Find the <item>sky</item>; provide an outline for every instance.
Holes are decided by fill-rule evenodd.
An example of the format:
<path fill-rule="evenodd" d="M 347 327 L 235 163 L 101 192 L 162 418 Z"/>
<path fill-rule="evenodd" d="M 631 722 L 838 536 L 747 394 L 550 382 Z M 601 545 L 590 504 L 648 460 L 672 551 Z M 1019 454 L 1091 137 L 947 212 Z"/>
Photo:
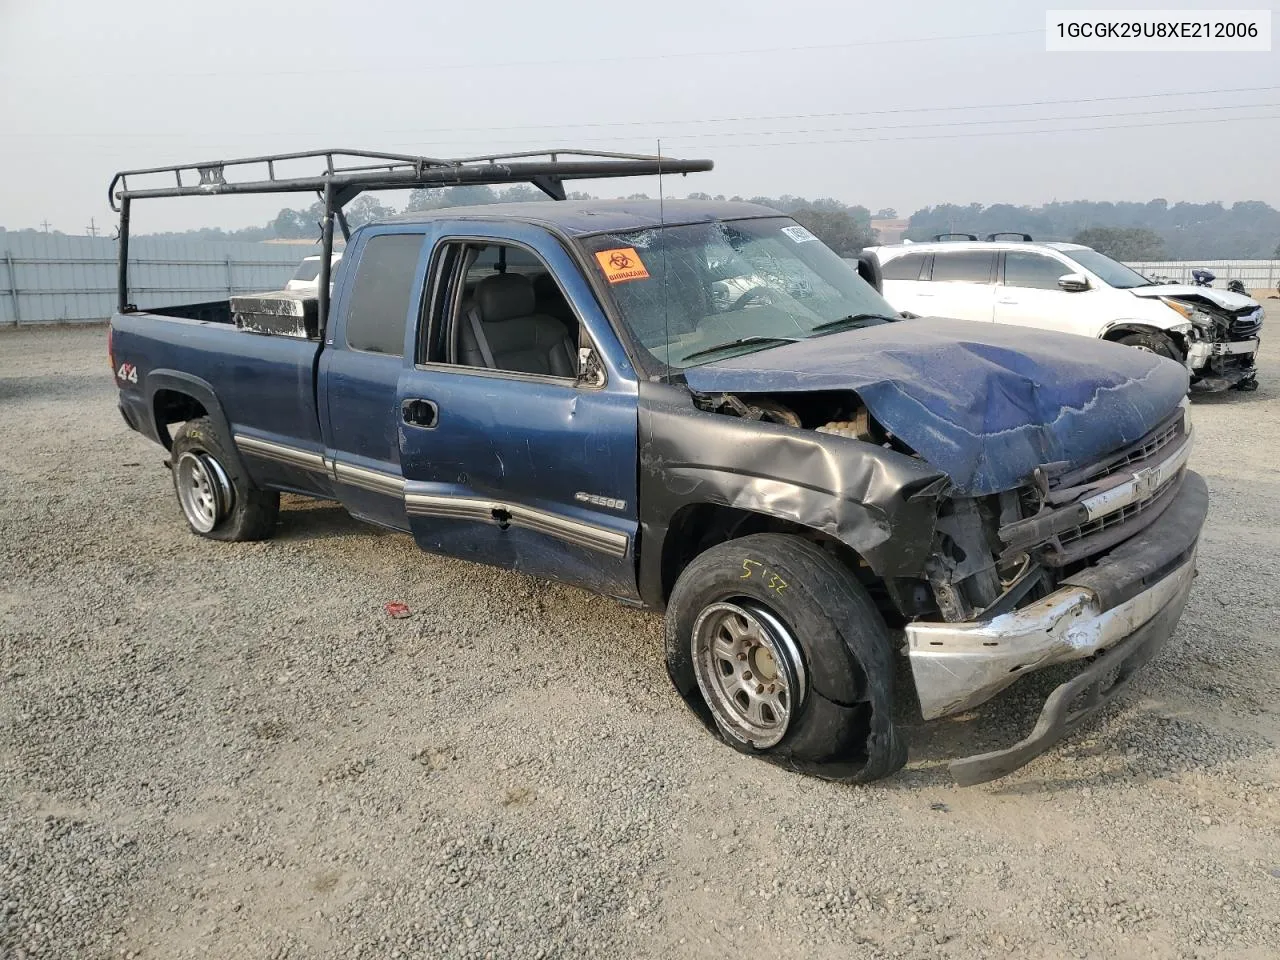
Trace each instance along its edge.
<path fill-rule="evenodd" d="M 111 225 L 106 186 L 116 169 L 336 146 L 449 156 L 560 146 L 643 152 L 714 159 L 715 171 L 664 184 L 667 193 L 822 196 L 906 214 L 942 202 L 1038 204 L 1054 200 L 1265 201 L 1280 208 L 1280 53 L 1046 53 L 1045 6 L 1014 0 L 876 3 L 814 0 L 685 0 L 446 3 L 435 0 L 220 0 L 215 4 L 160 0 L 0 0 L 0 225 L 13 229 L 43 224 L 73 234 Z M 284 205 L 306 206 L 311 196 L 142 201 L 135 206 L 134 231 L 260 225 Z M 657 191 L 656 181 L 580 185 L 596 195 Z M 1101 0 L 1076 4 L 1055 0 L 1054 8 L 1108 8 Z M 1246 6 L 1194 0 L 1201 10 Z M 1159 7 L 1132 0 L 1116 8 Z"/>

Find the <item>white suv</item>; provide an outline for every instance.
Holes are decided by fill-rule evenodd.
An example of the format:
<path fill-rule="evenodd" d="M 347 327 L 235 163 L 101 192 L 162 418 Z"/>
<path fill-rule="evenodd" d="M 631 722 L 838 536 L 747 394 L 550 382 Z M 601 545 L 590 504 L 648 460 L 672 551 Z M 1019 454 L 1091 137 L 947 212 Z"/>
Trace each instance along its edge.
<path fill-rule="evenodd" d="M 866 248 L 881 266 L 884 297 L 898 310 L 914 314 L 1010 324 L 1073 333 L 1117 342 L 1164 355 L 1185 364 L 1197 390 L 1257 389 L 1255 359 L 1263 316 L 1262 306 L 1247 296 L 1205 287 L 1154 283 L 1122 264 L 1085 246 L 1068 243 L 1035 243 L 1025 234 L 993 234 L 984 241 L 974 236 L 950 234 L 928 242 Z M 1018 236 L 1019 240 L 1000 240 L 1001 236 Z"/>
<path fill-rule="evenodd" d="M 321 255 L 311 255 L 303 259 L 294 275 L 286 284 L 286 290 L 309 291 L 318 291 L 321 260 Z M 331 290 L 332 288 L 332 278 L 342 257 L 342 252 L 334 252 L 331 259 Z"/>

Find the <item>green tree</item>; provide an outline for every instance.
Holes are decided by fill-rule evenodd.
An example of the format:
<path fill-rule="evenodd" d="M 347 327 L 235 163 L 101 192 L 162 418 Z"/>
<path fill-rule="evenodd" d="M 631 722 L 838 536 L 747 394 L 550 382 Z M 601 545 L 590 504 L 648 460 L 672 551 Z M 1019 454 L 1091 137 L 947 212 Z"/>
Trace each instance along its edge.
<path fill-rule="evenodd" d="M 792 218 L 805 227 L 839 255 L 847 257 L 855 256 L 865 247 L 876 243 L 877 232 L 862 223 L 849 211 L 818 210 L 811 207 L 802 207 L 791 212 Z"/>
<path fill-rule="evenodd" d="M 349 225 L 352 229 L 370 222 L 387 218 L 394 215 L 396 211 L 391 207 L 368 194 L 362 194 L 346 206 L 344 213 Z"/>
<path fill-rule="evenodd" d="M 1099 252 L 1121 261 L 1146 261 L 1159 260 L 1165 258 L 1165 249 L 1161 237 L 1149 228 L 1092 227 L 1081 231 L 1074 236 L 1073 241 L 1093 248 Z"/>

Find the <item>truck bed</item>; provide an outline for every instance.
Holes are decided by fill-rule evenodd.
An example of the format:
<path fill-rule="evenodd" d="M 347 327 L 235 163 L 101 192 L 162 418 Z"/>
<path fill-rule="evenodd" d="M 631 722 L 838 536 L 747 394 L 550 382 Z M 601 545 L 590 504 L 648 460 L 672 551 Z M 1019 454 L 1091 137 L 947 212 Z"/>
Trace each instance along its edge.
<path fill-rule="evenodd" d="M 121 409 L 131 426 L 168 447 L 170 440 L 168 424 L 191 418 L 192 409 L 170 402 L 168 394 L 181 392 L 199 397 L 207 415 L 224 418 L 230 436 L 248 436 L 323 453 L 316 395 L 316 367 L 321 345 L 318 341 L 281 336 L 268 336 L 239 330 L 232 323 L 227 300 L 148 312 L 117 313 L 111 320 L 111 347 L 117 383 L 121 389 Z M 247 465 L 256 481 L 323 495 L 330 491 L 316 488 L 316 477 L 283 465 L 257 462 Z M 202 319 L 175 314 L 193 312 Z"/>

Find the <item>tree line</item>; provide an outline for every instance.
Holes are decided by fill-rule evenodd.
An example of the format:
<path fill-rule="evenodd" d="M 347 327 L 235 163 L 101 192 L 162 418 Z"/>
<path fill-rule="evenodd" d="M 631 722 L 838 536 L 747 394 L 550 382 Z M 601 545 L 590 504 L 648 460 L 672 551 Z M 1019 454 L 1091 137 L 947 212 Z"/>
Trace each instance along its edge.
<path fill-rule="evenodd" d="M 1027 232 L 1039 240 L 1068 240 L 1083 243 L 1120 260 L 1280 259 L 1280 212 L 1261 201 L 1240 201 L 1228 207 L 1220 203 L 1174 203 L 1159 198 L 1145 203 L 1076 201 L 1049 203 L 1038 207 L 1003 204 L 944 204 L 922 208 L 910 216 L 906 238 L 919 241 L 941 233 L 971 233 L 980 236 L 998 232 Z M 745 200 L 774 208 L 795 218 L 842 256 L 851 256 L 879 241 L 868 208 L 829 198 L 809 199 L 794 195 L 742 197 L 694 192 L 686 198 L 698 200 Z M 266 224 L 234 230 L 210 228 L 154 235 L 203 240 L 260 241 L 270 239 L 316 239 L 323 208 L 318 201 L 305 208 L 284 208 Z M 402 212 L 426 211 L 456 206 L 551 199 L 531 185 L 519 184 L 501 189 L 485 185 L 413 190 Z M 368 193 L 357 197 L 344 211 L 351 228 L 401 212 Z M 596 199 L 587 193 L 572 192 L 570 199 Z M 895 210 L 879 209 L 877 217 L 894 217 Z M 650 199 L 646 194 L 633 194 L 625 199 Z"/>
<path fill-rule="evenodd" d="M 998 204 L 940 205 L 921 209 L 911 216 L 906 238 L 923 241 L 936 234 L 948 232 L 972 233 L 980 236 L 1003 231 L 1027 232 L 1039 240 L 1066 240 L 1084 243 L 1121 260 L 1280 259 L 1280 212 L 1261 201 L 1241 201 L 1228 207 L 1220 203 L 1173 203 L 1161 198 L 1144 203 L 1076 201 L 1056 202 L 1037 207 Z"/>

